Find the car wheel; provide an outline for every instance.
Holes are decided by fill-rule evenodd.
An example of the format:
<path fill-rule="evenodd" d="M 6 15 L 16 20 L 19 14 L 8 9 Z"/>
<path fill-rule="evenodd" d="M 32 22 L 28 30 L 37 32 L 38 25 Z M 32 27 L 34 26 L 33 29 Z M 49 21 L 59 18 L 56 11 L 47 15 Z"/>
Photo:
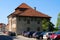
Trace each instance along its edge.
<path fill-rule="evenodd" d="M 55 40 L 60 40 L 57 38 L 55 38 Z"/>
<path fill-rule="evenodd" d="M 46 39 L 49 40 L 50 40 L 50 38 Z"/>
<path fill-rule="evenodd" d="M 47 40 L 53 40 L 55 39 L 50 39 L 50 38 Z"/>

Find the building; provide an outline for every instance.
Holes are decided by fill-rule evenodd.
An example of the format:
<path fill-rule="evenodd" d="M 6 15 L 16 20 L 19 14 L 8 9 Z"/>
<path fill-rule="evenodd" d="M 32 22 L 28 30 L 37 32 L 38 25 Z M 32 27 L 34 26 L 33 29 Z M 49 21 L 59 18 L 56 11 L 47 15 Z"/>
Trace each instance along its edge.
<path fill-rule="evenodd" d="M 5 30 L 6 25 L 4 23 L 0 23 L 0 31 L 2 32 L 6 31 Z"/>
<path fill-rule="evenodd" d="M 7 24 L 5 28 L 7 32 L 9 29 L 9 24 Z"/>
<path fill-rule="evenodd" d="M 37 11 L 35 6 L 35 9 L 31 8 L 31 7 L 24 3 L 23 3 L 15 9 L 15 11 L 8 16 L 8 21 L 9 27 L 9 31 L 16 32 L 17 34 L 21 34 L 21 32 L 26 31 L 38 31 L 36 30 L 42 31 L 42 25 L 41 27 L 42 23 L 41 21 L 43 20 L 41 19 L 45 19 L 49 21 L 50 21 L 50 19 L 51 17 L 47 15 Z"/>

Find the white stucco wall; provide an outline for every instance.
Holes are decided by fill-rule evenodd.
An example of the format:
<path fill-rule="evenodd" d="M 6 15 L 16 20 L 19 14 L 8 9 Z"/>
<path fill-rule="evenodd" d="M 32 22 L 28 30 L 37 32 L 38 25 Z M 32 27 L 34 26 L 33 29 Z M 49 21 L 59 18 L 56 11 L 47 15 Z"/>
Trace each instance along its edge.
<path fill-rule="evenodd" d="M 12 18 L 13 17 L 9 17 L 8 21 L 9 25 L 9 31 L 16 31 L 16 17 Z"/>
<path fill-rule="evenodd" d="M 12 31 L 11 27 L 11 23 L 12 17 L 9 17 L 8 20 L 9 27 L 9 31 Z"/>

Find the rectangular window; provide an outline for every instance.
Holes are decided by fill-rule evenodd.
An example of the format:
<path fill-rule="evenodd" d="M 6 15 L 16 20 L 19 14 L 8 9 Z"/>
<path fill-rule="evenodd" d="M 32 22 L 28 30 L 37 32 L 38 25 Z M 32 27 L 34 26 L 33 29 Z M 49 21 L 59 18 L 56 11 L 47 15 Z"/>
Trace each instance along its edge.
<path fill-rule="evenodd" d="M 33 18 L 31 18 L 31 21 L 33 21 Z"/>
<path fill-rule="evenodd" d="M 37 24 L 40 24 L 40 21 L 38 21 Z"/>
<path fill-rule="evenodd" d="M 21 20 L 20 16 L 19 18 L 18 16 L 19 22 Z"/>
<path fill-rule="evenodd" d="M 19 22 L 21 20 L 19 17 Z"/>
<path fill-rule="evenodd" d="M 22 19 L 25 21 L 26 21 L 26 18 Z"/>
<path fill-rule="evenodd" d="M 34 18 L 35 21 L 37 21 L 37 18 Z"/>
<path fill-rule="evenodd" d="M 27 24 L 30 24 L 30 20 L 27 20 Z"/>

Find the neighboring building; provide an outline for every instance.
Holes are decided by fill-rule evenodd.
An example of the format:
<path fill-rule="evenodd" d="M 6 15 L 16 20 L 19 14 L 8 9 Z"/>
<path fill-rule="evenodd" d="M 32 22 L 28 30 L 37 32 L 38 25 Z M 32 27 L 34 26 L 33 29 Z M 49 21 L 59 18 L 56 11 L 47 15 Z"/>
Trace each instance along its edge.
<path fill-rule="evenodd" d="M 44 19 L 45 17 L 45 19 L 50 21 L 50 19 L 51 17 L 47 15 L 37 11 L 36 8 L 34 9 L 27 5 L 28 4 L 22 3 L 21 5 L 17 7 L 13 13 L 8 16 L 8 21 L 9 27 L 9 31 L 16 32 L 17 34 L 21 34 L 21 32 L 26 31 L 38 31 L 36 30 L 42 31 L 42 25 L 41 27 L 42 23 L 42 19 Z"/>
<path fill-rule="evenodd" d="M 9 24 L 7 24 L 5 28 L 7 32 L 8 30 L 9 32 Z"/>
<path fill-rule="evenodd" d="M 3 31 L 1 32 L 5 31 L 5 29 L 6 25 L 4 23 L 0 23 L 0 31 Z"/>

